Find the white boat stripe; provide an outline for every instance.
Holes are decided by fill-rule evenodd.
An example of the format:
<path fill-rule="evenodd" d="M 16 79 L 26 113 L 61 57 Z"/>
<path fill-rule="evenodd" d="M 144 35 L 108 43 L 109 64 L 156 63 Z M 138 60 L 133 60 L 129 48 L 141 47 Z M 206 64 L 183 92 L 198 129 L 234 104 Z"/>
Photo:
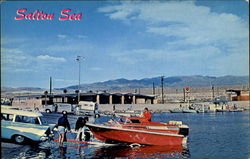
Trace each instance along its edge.
<path fill-rule="evenodd" d="M 172 136 L 181 137 L 185 137 L 182 135 L 176 134 L 166 133 L 156 132 L 152 132 L 148 131 L 140 130 L 127 129 L 119 127 L 111 127 L 98 124 L 95 124 L 87 123 L 86 126 L 90 125 L 89 126 L 99 127 L 101 128 L 112 129 L 124 131 L 138 132 L 142 133 L 155 134 L 159 135 Z"/>

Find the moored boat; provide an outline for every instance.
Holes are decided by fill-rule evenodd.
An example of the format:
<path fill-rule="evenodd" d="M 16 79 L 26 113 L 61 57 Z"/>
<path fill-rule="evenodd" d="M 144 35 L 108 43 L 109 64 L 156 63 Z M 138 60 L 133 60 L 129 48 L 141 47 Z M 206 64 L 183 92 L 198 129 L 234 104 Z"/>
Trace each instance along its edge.
<path fill-rule="evenodd" d="M 185 113 L 197 113 L 197 111 L 192 109 L 183 109 L 182 112 Z"/>
<path fill-rule="evenodd" d="M 118 121 L 112 120 L 106 123 L 102 124 L 97 124 L 87 123 L 86 125 L 97 139 L 104 141 L 108 143 L 130 143 L 130 144 L 134 143 L 146 145 L 181 145 L 186 144 L 188 135 L 189 129 L 187 125 L 183 125 L 181 121 L 171 121 L 168 123 L 150 122 L 141 117 L 126 117 Z"/>
<path fill-rule="evenodd" d="M 216 112 L 229 112 L 229 109 L 216 109 Z"/>
<path fill-rule="evenodd" d="M 229 112 L 229 109 L 216 109 L 216 112 Z"/>
<path fill-rule="evenodd" d="M 245 110 L 243 109 L 229 109 L 230 112 L 243 112 Z"/>
<path fill-rule="evenodd" d="M 183 109 L 177 109 L 179 108 L 170 110 L 169 109 L 170 113 L 183 113 L 182 110 Z"/>

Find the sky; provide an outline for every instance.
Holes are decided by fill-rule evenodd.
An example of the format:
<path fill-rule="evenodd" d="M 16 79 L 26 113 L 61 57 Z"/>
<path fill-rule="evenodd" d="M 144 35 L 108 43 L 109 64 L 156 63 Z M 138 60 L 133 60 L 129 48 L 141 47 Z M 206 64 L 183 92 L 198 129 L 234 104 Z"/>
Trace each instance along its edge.
<path fill-rule="evenodd" d="M 65 1 L 30 1 L 24 2 L 17 1 L 1 2 L 1 87 L 32 87 L 49 88 L 49 80 L 52 76 L 53 88 L 60 88 L 79 84 L 79 65 L 80 67 L 80 83 L 85 84 L 122 78 L 131 79 L 138 79 L 162 76 L 168 77 L 173 76 L 186 76 L 193 75 L 216 76 L 234 75 L 238 76 L 249 75 L 249 2 L 245 0 L 220 0 L 216 1 L 186 0 L 175 0 L 171 1 Z M 48 14 L 53 14 L 53 18 L 43 20 L 39 19 L 31 20 L 28 16 L 36 11 Z M 60 17 L 66 18 L 66 14 L 76 16 L 76 20 L 59 20 Z M 18 20 L 14 18 L 23 16 L 28 17 Z M 77 56 L 83 57 L 80 62 L 76 60 Z M 62 13 L 66 9 L 71 11 Z M 21 9 L 27 9 L 24 11 L 17 11 Z"/>

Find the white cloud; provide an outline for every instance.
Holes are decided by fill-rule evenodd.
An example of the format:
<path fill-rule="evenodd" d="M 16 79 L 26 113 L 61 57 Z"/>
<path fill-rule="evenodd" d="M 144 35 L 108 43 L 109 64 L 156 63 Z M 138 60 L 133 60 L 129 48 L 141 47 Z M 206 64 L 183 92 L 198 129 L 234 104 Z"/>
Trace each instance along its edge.
<path fill-rule="evenodd" d="M 189 60 L 203 58 L 212 58 L 217 55 L 221 55 L 221 51 L 218 48 L 210 46 L 203 46 L 205 47 L 194 48 L 186 50 L 172 50 L 167 48 L 163 49 L 137 49 L 126 51 L 121 51 L 118 53 L 111 53 L 110 56 L 115 57 L 119 62 L 123 62 L 125 64 L 134 64 L 138 62 L 144 62 L 151 61 L 151 62 L 155 61 L 155 60 L 164 62 L 174 60 L 182 60 L 184 59 Z"/>
<path fill-rule="evenodd" d="M 82 42 L 78 40 L 79 41 L 73 41 L 69 43 L 68 42 L 64 44 L 55 44 L 48 46 L 47 45 L 46 51 L 51 52 L 59 52 L 65 54 L 69 54 L 83 52 L 83 50 L 86 51 L 92 50 L 94 47 L 90 44 L 86 42 Z"/>
<path fill-rule="evenodd" d="M 97 71 L 104 70 L 100 67 L 94 67 L 90 68 L 90 70 Z"/>
<path fill-rule="evenodd" d="M 62 34 L 58 34 L 57 37 L 61 39 L 65 39 L 67 36 Z"/>
<path fill-rule="evenodd" d="M 63 87 L 71 85 L 76 85 L 78 82 L 78 80 L 67 79 L 63 78 L 64 79 L 60 78 L 55 78 L 51 79 L 53 80 L 53 87 L 58 88 L 59 87 Z"/>
<path fill-rule="evenodd" d="M 189 61 L 189 65 L 185 62 L 191 69 L 195 70 L 200 65 L 206 69 L 219 73 L 227 74 L 233 74 L 233 72 L 227 70 L 238 70 L 239 74 L 245 73 L 244 69 L 249 61 L 247 57 L 249 50 L 247 45 L 249 42 L 249 35 L 248 22 L 243 20 L 239 16 L 229 13 L 220 13 L 212 12 L 209 7 L 203 6 L 197 6 L 194 1 L 177 1 L 157 2 L 153 1 L 149 2 L 129 2 L 125 1 L 118 5 L 108 6 L 102 7 L 97 11 L 102 12 L 112 20 L 119 20 L 131 26 L 132 29 L 134 25 L 140 25 L 141 31 L 143 33 L 149 37 L 152 35 L 157 36 L 160 43 L 164 42 L 166 43 L 153 49 L 153 48 L 148 49 L 146 45 L 136 49 L 120 50 L 116 50 L 117 54 L 111 53 L 110 56 L 114 57 L 120 62 L 140 65 L 140 61 L 145 63 L 151 61 L 152 65 L 156 60 L 163 63 L 179 62 L 183 60 Z M 234 68 L 231 66 L 224 66 L 225 62 L 233 61 L 237 59 L 238 66 Z M 218 64 L 213 64 L 212 60 L 220 63 Z"/>
<path fill-rule="evenodd" d="M 16 67 L 23 66 L 27 65 L 30 61 L 30 59 L 31 57 L 25 54 L 23 50 L 16 48 L 1 48 L 2 53 L 1 60 L 4 67 L 6 69 L 10 67 Z"/>
<path fill-rule="evenodd" d="M 5 36 L 1 36 L 1 42 L 2 46 L 5 45 L 10 45 L 14 46 L 12 45 L 17 45 L 19 46 L 23 44 L 23 43 L 27 43 L 30 42 L 31 39 L 26 37 L 13 37 Z"/>
<path fill-rule="evenodd" d="M 75 80 L 70 80 L 57 78 L 52 79 L 56 82 L 64 82 L 75 83 L 79 81 Z"/>
<path fill-rule="evenodd" d="M 1 50 L 7 54 L 22 54 L 23 52 L 23 51 L 19 49 L 5 48 L 1 48 L 3 49 Z"/>
<path fill-rule="evenodd" d="M 34 69 L 26 68 L 19 68 L 12 70 L 15 72 L 34 72 L 35 70 Z"/>
<path fill-rule="evenodd" d="M 83 39 L 89 37 L 85 35 L 79 35 L 77 36 L 79 39 Z"/>
<path fill-rule="evenodd" d="M 66 61 L 65 58 L 59 57 L 55 57 L 47 55 L 39 55 L 41 56 L 37 56 L 37 59 L 41 60 L 45 60 L 56 61 L 65 62 Z"/>
<path fill-rule="evenodd" d="M 104 7 L 99 9 L 99 12 L 103 12 L 112 19 L 126 21 L 140 20 L 146 22 L 146 31 L 152 33 L 165 36 L 173 36 L 185 38 L 185 43 L 194 44 L 204 44 L 208 43 L 217 42 L 221 40 L 228 44 L 227 41 L 232 39 L 239 38 L 247 38 L 247 23 L 243 21 L 240 17 L 232 14 L 222 13 L 221 14 L 210 11 L 210 8 L 203 6 L 196 6 L 193 1 L 169 1 L 167 2 L 146 2 L 142 3 L 126 2 L 120 5 L 110 6 Z"/>

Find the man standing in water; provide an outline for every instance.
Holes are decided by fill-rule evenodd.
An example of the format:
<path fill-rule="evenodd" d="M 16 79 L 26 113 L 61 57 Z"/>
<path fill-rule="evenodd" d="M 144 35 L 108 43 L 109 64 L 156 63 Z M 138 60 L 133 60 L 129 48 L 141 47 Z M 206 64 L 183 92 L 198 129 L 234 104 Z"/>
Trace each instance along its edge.
<path fill-rule="evenodd" d="M 151 113 L 149 111 L 147 107 L 145 108 L 144 109 L 144 113 L 143 114 L 144 118 L 145 118 L 149 121 L 151 121 Z"/>
<path fill-rule="evenodd" d="M 65 111 L 61 112 L 63 113 L 63 116 L 58 119 L 58 124 L 59 140 L 59 145 L 60 147 L 63 146 L 63 143 L 65 139 L 66 133 L 66 129 L 70 130 L 68 131 L 72 130 L 70 128 L 69 120 L 68 122 L 67 116 L 67 112 Z"/>

